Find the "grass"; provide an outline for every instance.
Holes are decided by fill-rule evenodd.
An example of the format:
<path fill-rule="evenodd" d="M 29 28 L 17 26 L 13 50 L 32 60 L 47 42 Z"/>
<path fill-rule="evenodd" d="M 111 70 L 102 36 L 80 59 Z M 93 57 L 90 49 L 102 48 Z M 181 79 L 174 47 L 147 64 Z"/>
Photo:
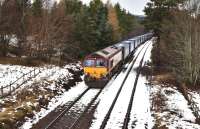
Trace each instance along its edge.
<path fill-rule="evenodd" d="M 48 60 L 44 58 L 45 59 L 41 59 L 34 57 L 29 57 L 25 58 L 15 57 L 0 57 L 0 64 L 9 64 L 16 65 L 31 66 L 40 66 L 46 64 L 60 65 L 60 66 L 64 65 L 65 60 L 60 60 L 62 61 L 56 60 L 55 60 L 52 58 L 49 62 Z"/>
<path fill-rule="evenodd" d="M 34 112 L 32 111 L 38 112 L 43 108 L 47 106 L 49 101 L 50 100 L 55 96 L 61 93 L 62 91 L 63 85 L 58 85 L 56 82 L 56 88 L 57 89 L 53 90 L 47 86 L 51 85 L 51 84 L 55 82 L 53 81 L 43 80 L 44 83 L 38 82 L 33 83 L 29 88 L 30 89 L 25 88 L 21 90 L 16 92 L 16 97 L 14 100 L 18 100 L 13 102 L 13 99 L 5 99 L 4 101 L 5 102 L 1 104 L 2 108 L 4 108 L 4 111 L 0 112 L 0 129 L 14 129 L 17 127 L 21 126 L 25 119 L 24 120 L 25 117 L 32 118 L 34 114 L 33 115 Z M 4 63 L 8 63 L 10 60 L 11 62 L 10 57 L 8 60 L 4 60 Z M 64 82 L 67 82 L 64 77 L 63 83 Z M 2 57 L 1 60 L 2 62 Z"/>
<path fill-rule="evenodd" d="M 31 66 L 38 66 L 44 64 L 44 62 L 43 61 L 31 58 L 27 58 L 13 57 L 14 58 L 8 57 L 0 57 L 0 64 L 9 64 L 16 65 Z"/>
<path fill-rule="evenodd" d="M 172 75 L 174 74 L 167 72 L 169 73 L 164 73 L 155 75 L 153 76 L 153 80 L 152 81 L 156 84 L 171 84 L 175 86 L 177 85 L 177 83 L 176 78 Z"/>
<path fill-rule="evenodd" d="M 34 85 L 34 89 L 32 92 L 28 91 L 25 89 L 23 90 L 16 96 L 18 101 L 5 101 L 5 102 L 2 106 L 7 109 L 4 112 L 0 112 L 0 129 L 13 129 L 19 126 L 23 122 L 25 117 L 30 117 L 30 119 L 33 115 L 33 111 L 37 111 L 38 112 L 41 108 L 42 107 L 38 104 L 38 96 L 40 95 L 45 96 L 47 97 L 43 99 L 46 101 L 48 101 L 48 99 L 52 99 L 51 98 L 56 95 L 52 93 L 53 91 L 46 90 L 42 91 L 39 90 L 39 89 L 41 85 L 40 84 Z M 45 103 L 46 105 L 49 103 Z M 45 85 L 44 88 L 45 90 Z"/>

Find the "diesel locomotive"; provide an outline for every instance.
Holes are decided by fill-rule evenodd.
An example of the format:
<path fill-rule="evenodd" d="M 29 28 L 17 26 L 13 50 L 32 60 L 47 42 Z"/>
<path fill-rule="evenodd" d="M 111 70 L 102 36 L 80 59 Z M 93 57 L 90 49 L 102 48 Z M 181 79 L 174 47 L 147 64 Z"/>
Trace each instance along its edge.
<path fill-rule="evenodd" d="M 84 79 L 86 84 L 91 87 L 103 87 L 108 81 L 112 76 L 114 72 L 118 70 L 127 59 L 127 58 L 131 56 L 137 47 L 152 37 L 153 33 L 146 33 L 146 34 L 138 36 L 135 37 L 128 40 L 124 41 L 121 42 L 105 48 L 101 50 L 95 52 L 85 57 L 84 62 L 83 60 L 84 76 L 85 74 Z"/>

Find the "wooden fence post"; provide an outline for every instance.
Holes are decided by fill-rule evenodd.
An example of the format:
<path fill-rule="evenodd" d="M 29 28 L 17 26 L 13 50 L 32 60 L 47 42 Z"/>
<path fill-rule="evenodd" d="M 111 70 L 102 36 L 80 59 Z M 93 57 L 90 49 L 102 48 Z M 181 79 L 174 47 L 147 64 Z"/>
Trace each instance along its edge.
<path fill-rule="evenodd" d="M 9 86 L 10 86 L 10 93 L 8 94 L 10 94 L 12 89 L 11 88 L 11 84 L 12 86 L 11 82 Z"/>
<path fill-rule="evenodd" d="M 3 86 L 1 86 L 1 96 L 3 96 Z"/>

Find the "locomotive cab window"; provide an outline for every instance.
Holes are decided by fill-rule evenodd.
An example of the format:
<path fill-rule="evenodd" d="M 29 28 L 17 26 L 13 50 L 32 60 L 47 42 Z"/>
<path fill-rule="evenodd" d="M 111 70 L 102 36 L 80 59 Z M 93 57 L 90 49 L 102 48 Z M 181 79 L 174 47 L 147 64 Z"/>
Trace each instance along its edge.
<path fill-rule="evenodd" d="M 97 59 L 96 62 L 96 67 L 106 67 L 106 62 L 102 59 Z"/>
<path fill-rule="evenodd" d="M 84 62 L 84 66 L 87 67 L 91 67 L 95 66 L 95 60 L 85 60 Z"/>
<path fill-rule="evenodd" d="M 111 60 L 110 66 L 112 69 L 113 66 L 113 62 L 115 61 Z"/>

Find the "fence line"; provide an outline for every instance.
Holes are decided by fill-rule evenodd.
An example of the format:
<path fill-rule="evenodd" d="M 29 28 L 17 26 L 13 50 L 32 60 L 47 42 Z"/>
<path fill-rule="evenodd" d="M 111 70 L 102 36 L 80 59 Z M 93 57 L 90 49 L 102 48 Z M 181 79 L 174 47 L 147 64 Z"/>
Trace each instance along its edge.
<path fill-rule="evenodd" d="M 9 95 L 21 86 L 33 78 L 35 78 L 40 72 L 41 74 L 41 69 L 39 68 L 40 69 L 36 69 L 34 68 L 33 70 L 29 71 L 30 72 L 24 74 L 20 77 L 14 81 L 9 84 L 5 86 L 1 86 L 0 95 L 1 97 L 5 97 Z M 19 80 L 21 80 L 22 78 L 22 82 L 20 84 L 16 84 Z M 17 86 L 13 86 L 15 83 Z M 37 70 L 38 72 L 35 71 Z M 6 92 L 5 90 L 6 88 Z M 28 78 L 25 78 L 26 77 Z"/>
<path fill-rule="evenodd" d="M 23 72 L 23 75 L 14 81 L 9 84 L 5 86 L 1 86 L 0 89 L 0 97 L 5 97 L 12 94 L 14 91 L 30 80 L 34 78 L 46 68 L 34 68 L 34 69 L 29 71 L 29 72 L 24 74 Z M 48 77 L 53 76 L 56 72 L 57 71 L 54 66 L 47 66 L 47 70 L 51 70 L 49 69 L 53 70 L 48 76 Z M 16 83 L 21 79 L 22 79 L 22 82 L 19 84 Z M 16 86 L 13 86 L 14 85 Z"/>

